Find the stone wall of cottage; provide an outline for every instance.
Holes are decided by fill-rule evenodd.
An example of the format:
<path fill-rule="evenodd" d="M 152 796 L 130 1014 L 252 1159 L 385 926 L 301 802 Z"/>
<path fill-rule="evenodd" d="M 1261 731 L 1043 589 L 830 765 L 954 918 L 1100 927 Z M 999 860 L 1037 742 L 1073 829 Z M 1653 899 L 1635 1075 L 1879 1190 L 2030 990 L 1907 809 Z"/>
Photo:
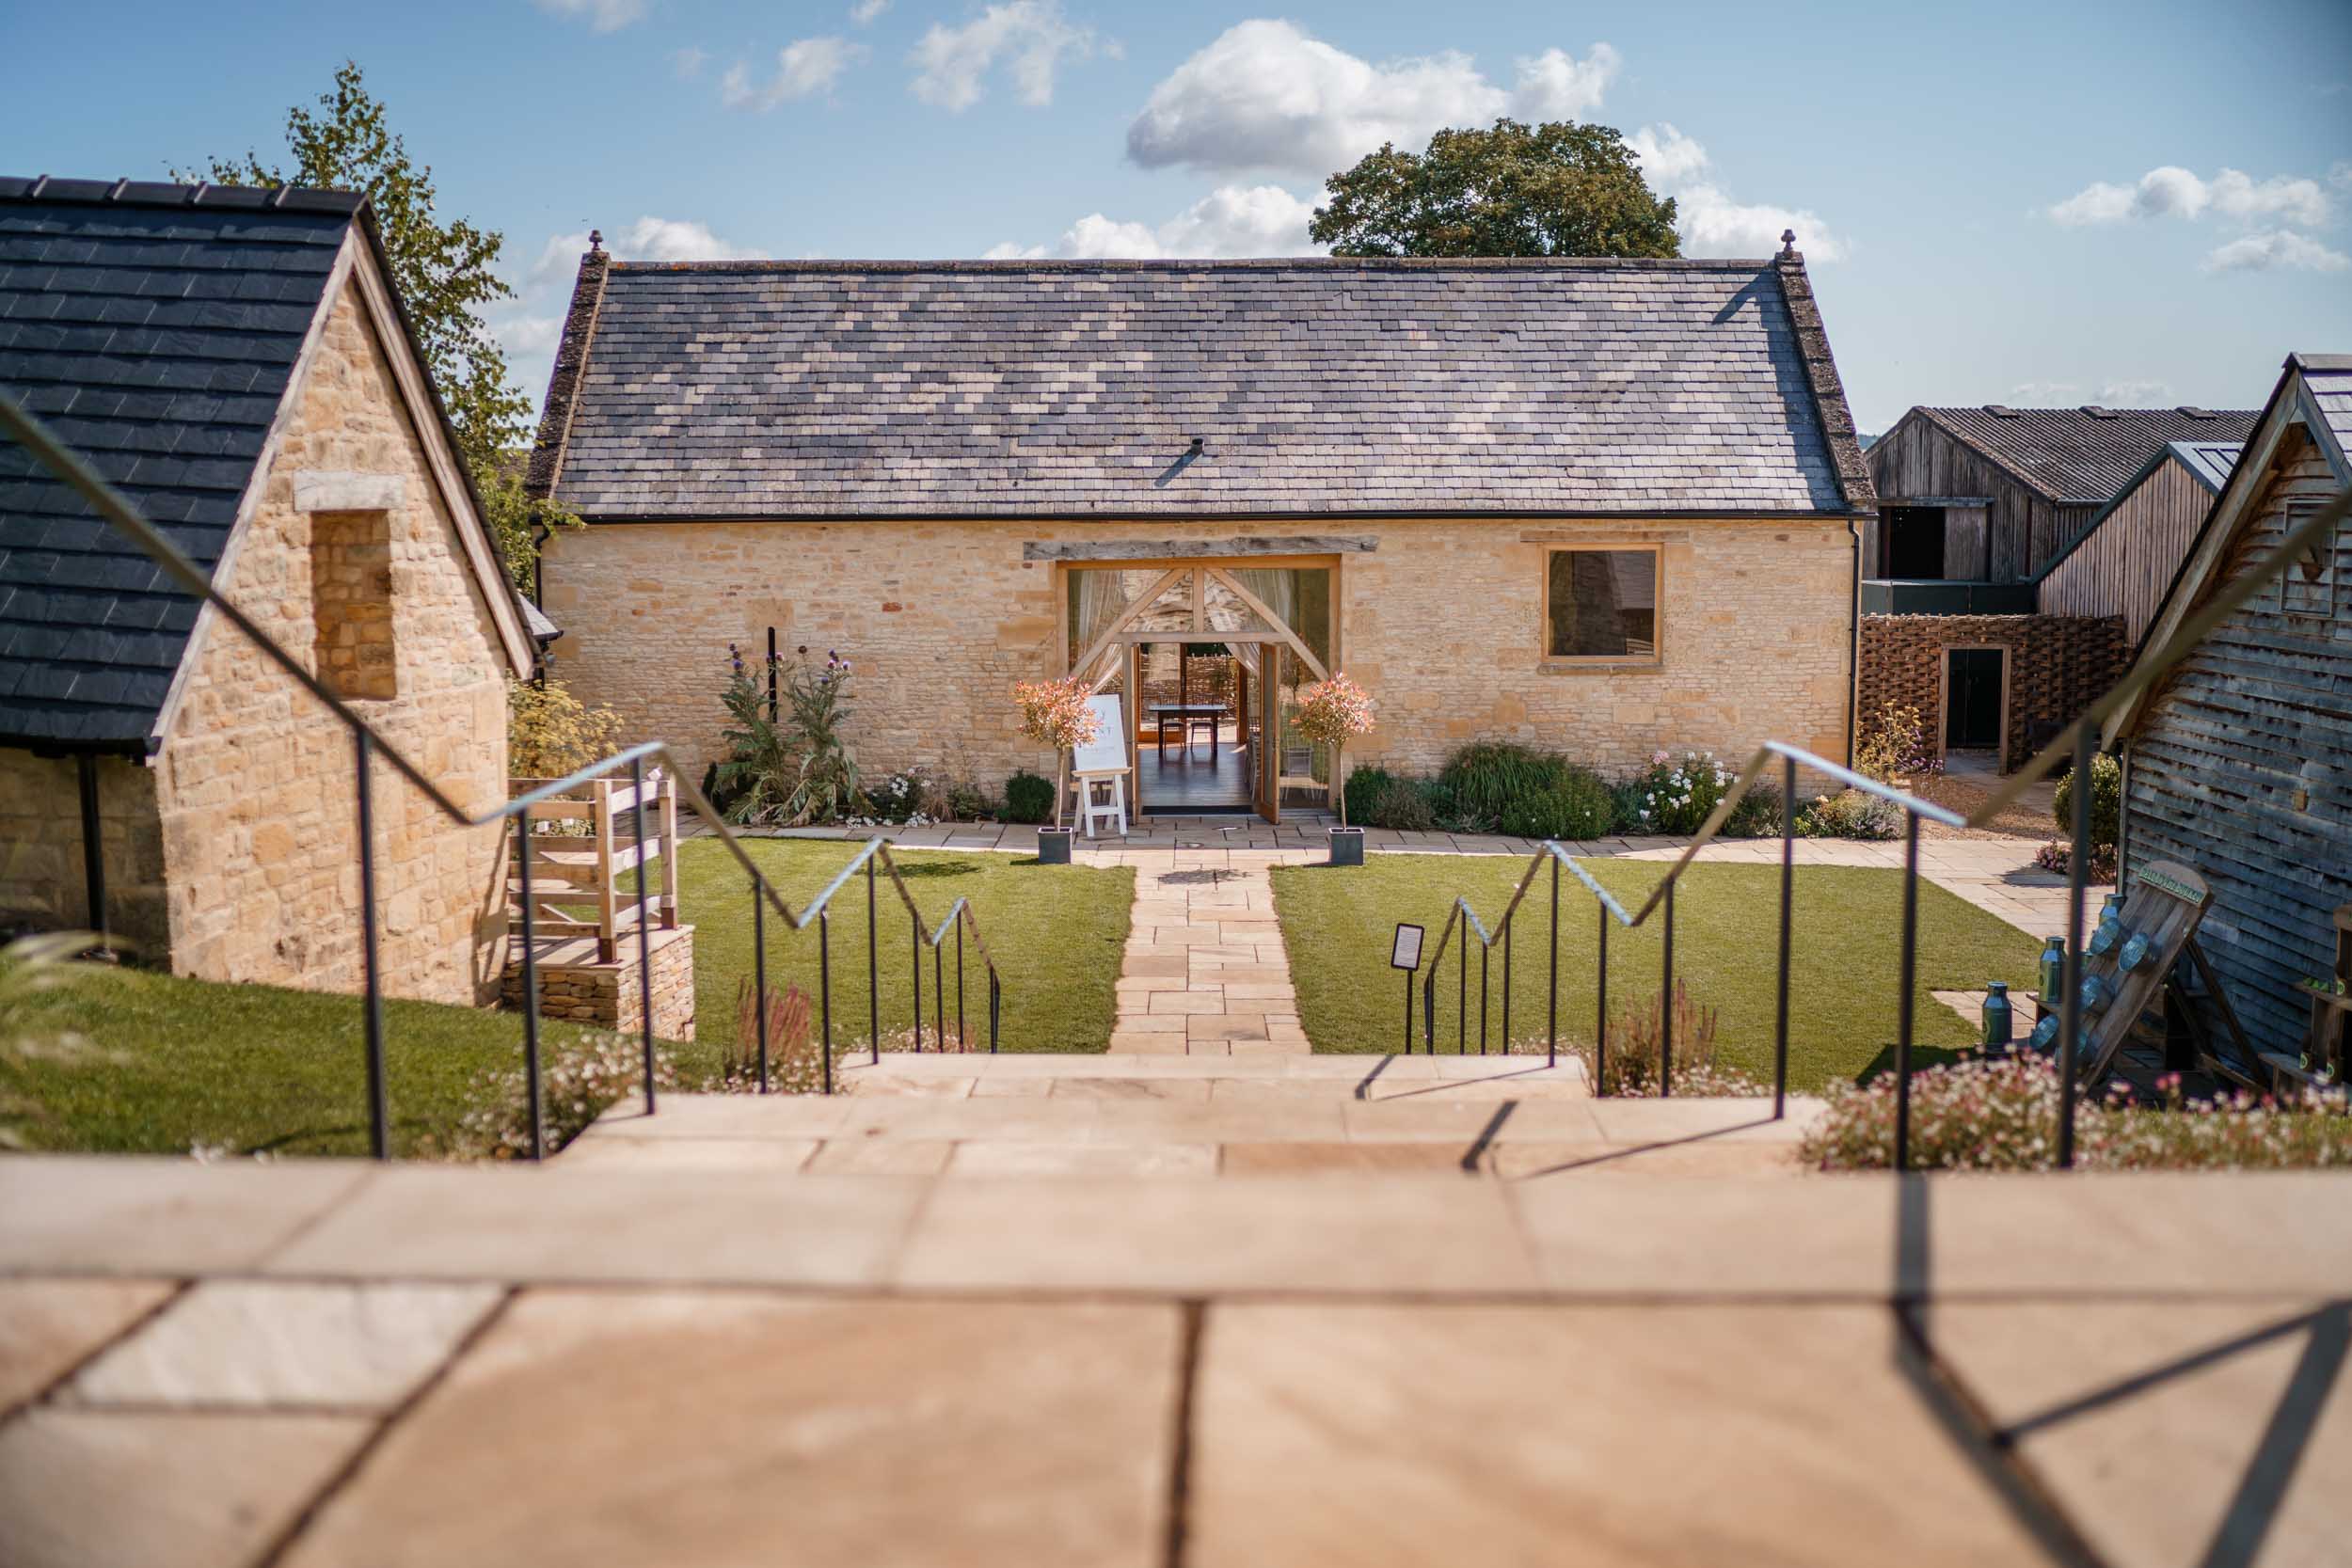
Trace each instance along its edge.
<path fill-rule="evenodd" d="M 1837 760 L 1845 757 L 1851 620 L 1851 539 L 1842 522 L 1561 523 L 1397 520 L 1331 526 L 1377 548 L 1341 557 L 1341 665 L 1379 700 L 1379 728 L 1349 751 L 1349 760 L 1428 772 L 1466 740 L 1503 737 L 1560 748 L 1615 777 L 1639 769 L 1655 749 L 1692 747 L 1742 757 L 1765 738 L 1790 739 Z M 1051 562 L 1024 560 L 1025 542 L 1214 541 L 1299 532 L 1297 526 L 1152 520 L 1089 523 L 873 521 L 595 525 L 552 540 L 544 562 L 546 609 L 565 633 L 553 651 L 557 672 L 582 699 L 614 705 L 628 736 L 670 739 L 696 775 L 721 750 L 719 695 L 732 641 L 755 660 L 772 625 L 785 653 L 838 651 L 857 666 L 850 736 L 867 773 L 919 764 L 964 773 L 992 787 L 1019 767 L 1052 774 L 1052 759 L 1014 734 L 1010 685 L 1051 673 L 1057 655 L 1057 572 Z M 1661 657 L 1655 665 L 1558 665 L 1541 657 L 1545 546 L 1570 543 L 1662 546 Z"/>
<path fill-rule="evenodd" d="M 327 657 L 336 677 L 356 706 L 462 805 L 476 806 L 504 799 L 506 774 L 504 662 L 493 625 L 385 355 L 351 289 L 334 305 L 289 426 L 221 585 L 225 593 L 298 657 Z M 213 623 L 193 653 L 184 694 L 154 768 L 174 972 L 216 980 L 355 990 L 361 984 L 354 745 L 348 731 L 227 623 Z M 373 783 L 382 957 L 388 989 L 395 994 L 469 1005 L 495 997 L 504 952 L 503 837 L 498 830 L 452 826 L 425 799 L 379 762 Z M 399 475 L 405 501 L 387 515 L 389 550 L 367 547 L 371 530 L 296 509 L 294 475 L 307 471 Z M 389 605 L 389 622 L 345 636 L 358 606 Z M 342 543 L 326 559 L 313 560 L 313 543 Z M 341 677 L 333 668 L 339 649 L 353 656 Z"/>
<path fill-rule="evenodd" d="M 43 758 L 20 750 L 0 750 L 0 937 L 21 930 L 91 929 L 96 926 L 88 907 L 77 763 L 73 758 Z M 152 772 L 137 760 L 108 755 L 96 762 L 108 932 L 135 957 L 163 954 L 167 945 L 164 861 Z"/>

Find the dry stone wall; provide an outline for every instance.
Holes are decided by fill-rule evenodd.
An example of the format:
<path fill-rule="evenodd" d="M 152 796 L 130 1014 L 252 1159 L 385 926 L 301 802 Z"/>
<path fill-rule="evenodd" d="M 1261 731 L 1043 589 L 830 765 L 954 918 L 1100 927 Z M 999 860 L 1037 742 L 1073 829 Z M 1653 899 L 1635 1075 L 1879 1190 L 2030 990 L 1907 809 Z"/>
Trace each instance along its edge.
<path fill-rule="evenodd" d="M 71 758 L 41 758 L 24 751 L 0 750 L 0 938 L 15 931 L 95 928 L 87 904 L 77 762 Z M 165 953 L 167 944 L 163 852 L 152 773 L 136 760 L 105 756 L 97 761 L 107 931 L 138 957 Z"/>
<path fill-rule="evenodd" d="M 1340 665 L 1378 698 L 1379 729 L 1349 749 L 1349 760 L 1428 772 L 1469 739 L 1509 738 L 1561 748 L 1614 776 L 1637 769 L 1656 748 L 1703 748 L 1732 757 L 1777 737 L 1843 759 L 1851 686 L 1851 537 L 1840 519 L 1654 524 L 1465 520 L 1348 522 L 1346 533 L 1376 539 L 1376 549 L 1341 558 Z M 551 541 L 545 565 L 546 608 L 564 631 L 555 664 L 578 696 L 619 709 L 629 739 L 668 738 L 697 771 L 718 754 L 728 644 L 756 656 L 773 625 L 785 650 L 838 651 L 858 668 L 849 736 L 867 773 L 917 765 L 967 774 L 993 788 L 1018 767 L 1051 773 L 1051 759 L 1014 735 L 1009 687 L 1054 672 L 1059 576 L 1052 562 L 1024 559 L 1024 543 L 1115 539 L 1225 541 L 1252 531 L 1227 519 L 1202 524 L 1104 521 L 597 524 Z M 1563 666 L 1542 658 L 1542 583 L 1548 544 L 1660 544 L 1662 657 L 1653 665 Z"/>

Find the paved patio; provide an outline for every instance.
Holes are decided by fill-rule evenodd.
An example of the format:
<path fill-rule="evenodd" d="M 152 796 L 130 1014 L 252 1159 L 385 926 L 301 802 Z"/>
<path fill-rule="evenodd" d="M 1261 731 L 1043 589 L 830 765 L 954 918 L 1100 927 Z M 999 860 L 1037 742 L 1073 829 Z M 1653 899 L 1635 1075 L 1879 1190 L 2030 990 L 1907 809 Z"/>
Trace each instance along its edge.
<path fill-rule="evenodd" d="M 13 1566 L 554 1562 L 1019 1565 L 1522 1564 L 2331 1564 L 2352 1532 L 2352 1384 L 2344 1377 L 2352 1265 L 2352 1181 L 2328 1175 L 1756 1180 L 1599 1173 L 1508 1182 L 1434 1174 L 1224 1178 L 805 1175 L 764 1182 L 733 1171 L 437 1168 L 21 1157 L 0 1162 L 0 1558 Z"/>

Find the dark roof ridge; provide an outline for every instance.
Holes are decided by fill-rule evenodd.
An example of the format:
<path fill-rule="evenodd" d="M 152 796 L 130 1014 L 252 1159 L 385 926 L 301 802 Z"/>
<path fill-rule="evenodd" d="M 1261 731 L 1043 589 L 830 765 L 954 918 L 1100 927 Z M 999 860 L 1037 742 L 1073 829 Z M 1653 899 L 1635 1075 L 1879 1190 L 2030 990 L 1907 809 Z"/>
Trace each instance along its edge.
<path fill-rule="evenodd" d="M 122 180 L 57 179 L 43 175 L 32 177 L 0 176 L 0 202 L 35 202 L 63 205 L 105 205 L 151 208 L 197 207 L 200 208 L 351 214 L 367 201 L 363 193 L 288 185 L 275 187 Z"/>
<path fill-rule="evenodd" d="M 638 273 L 772 272 L 903 274 L 922 272 L 963 272 L 996 274 L 1206 270 L 1269 270 L 1294 268 L 1315 270 L 1513 270 L 1683 269 L 1760 272 L 1773 264 L 1770 259 L 1559 257 L 1463 258 L 1303 256 L 1297 257 L 1173 259 L 902 259 L 722 260 L 681 261 L 612 261 L 612 271 Z"/>
<path fill-rule="evenodd" d="M 612 266 L 610 254 L 596 245 L 582 256 L 553 364 L 540 427 L 530 458 L 525 483 L 526 493 L 541 499 L 550 495 L 561 474 L 570 434 L 579 387 L 591 352 L 608 275 Z"/>
<path fill-rule="evenodd" d="M 1773 261 L 1797 336 L 1808 386 L 1843 496 L 1850 508 L 1857 512 L 1876 509 L 1875 489 L 1801 255 L 1790 247 Z"/>

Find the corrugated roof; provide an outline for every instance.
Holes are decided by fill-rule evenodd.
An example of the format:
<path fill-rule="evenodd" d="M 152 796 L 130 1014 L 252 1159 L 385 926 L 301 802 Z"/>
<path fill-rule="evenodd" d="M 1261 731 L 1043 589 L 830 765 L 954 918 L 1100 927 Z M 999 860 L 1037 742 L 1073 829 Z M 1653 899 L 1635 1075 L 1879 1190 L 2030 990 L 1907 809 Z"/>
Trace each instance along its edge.
<path fill-rule="evenodd" d="M 0 386 L 85 457 L 201 567 L 216 565 L 358 198 L 342 193 L 200 188 L 160 184 L 0 179 Z M 149 736 L 195 620 L 198 602 L 169 586 L 158 567 L 14 444 L 0 437 L 0 741 L 135 746 Z"/>
<path fill-rule="evenodd" d="M 1416 512 L 1841 512 L 1869 493 L 1857 451 L 1844 489 L 1834 438 L 1852 451 L 1851 427 L 1799 270 L 1763 261 L 1416 261 L 1311 260 L 1236 262 L 608 264 L 598 254 L 583 268 L 533 474 L 587 516 L 1314 515 Z"/>
<path fill-rule="evenodd" d="M 2243 442 L 2259 416 L 2256 410 L 2037 408 L 1952 407 L 1921 406 L 1915 410 L 2055 500 L 2101 504 L 2116 496 L 2157 450 L 2169 442 Z"/>

